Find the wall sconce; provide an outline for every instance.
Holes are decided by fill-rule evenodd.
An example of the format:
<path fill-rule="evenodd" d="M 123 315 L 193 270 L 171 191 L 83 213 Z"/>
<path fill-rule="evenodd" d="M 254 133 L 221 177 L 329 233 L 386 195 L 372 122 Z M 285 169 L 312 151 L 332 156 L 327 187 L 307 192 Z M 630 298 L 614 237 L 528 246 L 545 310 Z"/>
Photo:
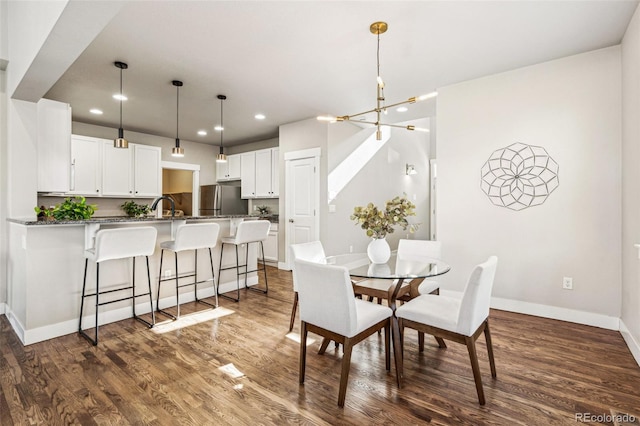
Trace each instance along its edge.
<path fill-rule="evenodd" d="M 406 175 L 413 175 L 417 174 L 417 170 L 416 172 L 415 167 L 413 164 L 408 164 L 407 162 L 405 173 L 406 171 Z"/>

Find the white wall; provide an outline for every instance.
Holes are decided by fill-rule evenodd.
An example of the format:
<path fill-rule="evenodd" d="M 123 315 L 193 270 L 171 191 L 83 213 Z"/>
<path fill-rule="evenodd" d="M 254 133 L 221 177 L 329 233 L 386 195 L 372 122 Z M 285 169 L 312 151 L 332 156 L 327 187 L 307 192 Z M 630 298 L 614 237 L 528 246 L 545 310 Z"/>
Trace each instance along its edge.
<path fill-rule="evenodd" d="M 279 127 L 279 150 L 280 184 L 279 211 L 281 212 L 279 226 L 279 260 L 285 260 L 286 224 L 284 221 L 284 215 L 286 211 L 286 195 L 284 192 L 285 185 L 284 160 L 284 154 L 287 152 L 303 150 L 313 148 L 321 148 L 320 171 L 320 237 L 321 241 L 326 241 L 327 229 L 326 217 L 328 210 L 326 201 L 327 187 L 327 158 L 328 124 L 321 122 L 314 118 L 310 118 L 302 121 L 286 124 Z"/>
<path fill-rule="evenodd" d="M 372 141 L 383 145 L 358 172 L 331 203 L 335 205 L 336 213 L 328 213 L 322 220 L 326 218 L 328 234 L 323 242 L 326 252 L 332 254 L 348 253 L 351 247 L 356 252 L 365 252 L 368 244 L 371 240 L 360 226 L 355 224 L 350 218 L 355 206 L 364 206 L 371 202 L 380 207 L 384 207 L 384 203 L 397 195 L 407 194 L 408 198 L 416 205 L 416 217 L 408 217 L 409 223 L 421 223 L 418 232 L 412 235 L 396 226 L 394 233 L 388 235 L 387 239 L 392 249 L 396 249 L 399 238 L 429 239 L 429 161 L 430 155 L 429 134 L 421 132 L 411 132 L 404 129 L 391 129 L 390 139 L 385 143 L 381 141 Z M 349 127 L 342 122 L 330 125 L 328 149 L 328 157 L 329 173 L 352 153 L 369 136 L 375 134 L 375 128 L 369 127 L 348 133 Z M 429 128 L 429 118 L 410 123 L 418 127 Z M 418 174 L 408 176 L 405 172 L 407 163 L 413 164 Z"/>
<path fill-rule="evenodd" d="M 496 254 L 499 262 L 493 293 L 495 307 L 548 316 L 617 329 L 621 301 L 621 171 L 621 61 L 620 47 L 616 46 L 519 69 L 439 89 L 437 126 L 438 164 L 438 236 L 443 242 L 443 256 L 452 266 L 452 271 L 441 278 L 444 288 L 461 291 L 473 266 Z M 519 211 L 494 206 L 480 189 L 480 169 L 493 151 L 516 142 L 543 146 L 559 165 L 559 187 L 542 205 Z M 574 291 L 562 290 L 562 279 L 573 276 Z"/>
<path fill-rule="evenodd" d="M 40 50 L 68 2 L 67 0 L 59 1 L 9 1 L 7 10 L 8 32 L 7 39 L 11 71 L 8 77 L 8 93 L 12 95 Z"/>
<path fill-rule="evenodd" d="M 4 305 L 7 301 L 7 277 L 8 241 L 7 243 L 8 228 L 6 220 L 8 216 L 8 186 L 7 182 L 8 174 L 8 152 L 7 115 L 6 71 L 0 71 L 0 314 L 4 313 Z M 0 5 L 0 10 L 5 6 Z"/>
<path fill-rule="evenodd" d="M 630 23 L 622 43 L 622 206 L 622 303 L 621 330 L 638 363 L 640 364 L 640 273 L 638 251 L 632 244 L 640 243 L 640 99 L 640 11 L 636 10 L 634 17 Z"/>

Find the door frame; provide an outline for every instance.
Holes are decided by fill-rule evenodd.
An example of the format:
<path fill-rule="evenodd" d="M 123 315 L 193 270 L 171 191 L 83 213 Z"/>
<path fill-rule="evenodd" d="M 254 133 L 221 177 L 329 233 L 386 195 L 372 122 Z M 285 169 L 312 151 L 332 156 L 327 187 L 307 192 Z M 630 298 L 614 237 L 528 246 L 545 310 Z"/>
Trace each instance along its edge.
<path fill-rule="evenodd" d="M 192 216 L 200 216 L 200 203 L 199 199 L 200 195 L 200 182 L 199 178 L 200 168 L 199 164 L 184 163 L 169 161 L 161 161 L 161 169 L 176 170 L 181 170 L 192 171 Z M 162 217 L 162 209 L 158 209 L 158 217 Z M 161 189 L 161 195 L 165 192 Z"/>
<path fill-rule="evenodd" d="M 285 262 L 279 263 L 279 269 L 292 270 L 289 248 L 292 242 L 288 224 L 292 215 L 291 208 L 291 201 L 293 197 L 291 195 L 291 180 L 289 174 L 289 161 L 311 158 L 314 160 L 314 165 L 316 169 L 316 173 L 314 173 L 315 199 L 313 200 L 315 212 L 314 219 L 314 239 L 319 241 L 320 231 L 320 167 L 321 147 L 307 149 L 287 152 L 284 153 L 285 167 L 285 214 L 284 218 L 285 248 Z"/>

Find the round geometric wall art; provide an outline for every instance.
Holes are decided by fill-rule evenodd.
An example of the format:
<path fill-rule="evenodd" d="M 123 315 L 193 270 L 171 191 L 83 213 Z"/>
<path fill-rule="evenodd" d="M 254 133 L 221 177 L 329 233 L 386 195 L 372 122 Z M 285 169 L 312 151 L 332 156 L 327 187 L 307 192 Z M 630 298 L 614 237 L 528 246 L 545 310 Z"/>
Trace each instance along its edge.
<path fill-rule="evenodd" d="M 547 198 L 559 185 L 558 174 L 559 166 L 549 155 L 544 148 L 520 143 L 515 143 L 507 147 L 494 151 L 481 169 L 481 187 L 493 204 L 515 210 L 521 210 L 525 208 L 542 204 Z"/>

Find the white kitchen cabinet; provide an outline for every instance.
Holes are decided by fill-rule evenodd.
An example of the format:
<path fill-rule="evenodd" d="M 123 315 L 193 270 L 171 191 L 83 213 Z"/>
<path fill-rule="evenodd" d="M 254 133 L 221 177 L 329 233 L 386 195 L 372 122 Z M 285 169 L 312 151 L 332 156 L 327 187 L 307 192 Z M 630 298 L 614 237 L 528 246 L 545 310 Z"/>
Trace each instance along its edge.
<path fill-rule="evenodd" d="M 254 151 L 240 154 L 241 158 L 241 198 L 256 198 L 256 152 Z"/>
<path fill-rule="evenodd" d="M 156 197 L 161 195 L 162 174 L 161 167 L 161 148 L 157 147 L 130 143 L 127 149 L 113 147 L 113 141 L 77 135 L 72 135 L 71 150 L 71 187 L 68 193 L 75 195 L 117 197 Z"/>
<path fill-rule="evenodd" d="M 261 150 L 255 152 L 256 158 L 256 183 L 255 187 L 256 197 L 267 198 L 271 198 L 278 197 L 279 193 L 278 188 L 278 181 L 279 177 L 278 168 L 278 148 L 273 148 L 269 149 Z"/>
<path fill-rule="evenodd" d="M 132 165 L 133 154 L 131 143 L 128 149 L 118 148 L 114 148 L 112 140 L 104 140 L 103 145 L 102 178 L 102 196 L 115 196 L 128 197 L 132 196 L 133 190 L 132 173 L 133 163 Z"/>
<path fill-rule="evenodd" d="M 263 242 L 265 261 L 278 262 L 278 231 L 277 224 L 272 223 L 270 231 L 267 240 Z"/>
<path fill-rule="evenodd" d="M 276 198 L 279 197 L 279 148 L 272 148 L 271 151 L 271 196 Z"/>
<path fill-rule="evenodd" d="M 69 104 L 59 102 L 46 99 L 41 99 L 37 104 L 37 192 L 70 192 L 71 155 L 71 108 Z"/>
<path fill-rule="evenodd" d="M 90 137 L 73 135 L 71 139 L 71 172 L 69 193 L 76 195 L 97 196 L 101 196 L 102 178 L 102 155 L 104 140 Z"/>
<path fill-rule="evenodd" d="M 241 157 L 238 153 L 233 155 L 227 155 L 227 162 L 223 163 L 216 163 L 216 173 L 217 181 L 241 180 Z"/>
<path fill-rule="evenodd" d="M 134 184 L 133 195 L 136 197 L 156 197 L 161 195 L 162 189 L 161 148 L 153 146 L 134 144 L 133 149 L 133 162 Z"/>

